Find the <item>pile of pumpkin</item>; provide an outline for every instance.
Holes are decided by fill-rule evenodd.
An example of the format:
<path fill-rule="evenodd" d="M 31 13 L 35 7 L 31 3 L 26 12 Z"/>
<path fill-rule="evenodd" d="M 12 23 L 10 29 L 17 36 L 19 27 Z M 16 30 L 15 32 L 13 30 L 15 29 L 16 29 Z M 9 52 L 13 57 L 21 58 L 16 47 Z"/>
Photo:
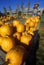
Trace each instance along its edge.
<path fill-rule="evenodd" d="M 22 46 L 22 44 L 29 46 L 30 45 L 30 41 L 31 41 L 35 33 L 35 32 L 37 29 L 38 23 L 39 25 L 40 17 L 38 16 L 35 16 L 31 17 L 25 20 L 27 21 L 23 24 L 19 21 L 21 20 L 13 20 L 13 22 L 12 23 L 6 22 L 3 23 L 4 22 L 2 21 L 0 21 L 1 22 L 2 22 L 1 24 L 0 22 L 0 48 L 4 51 L 6 52 L 5 60 L 7 63 L 8 59 L 9 61 L 8 65 L 21 65 L 24 55 L 27 51 L 26 51 L 25 47 Z"/>
<path fill-rule="evenodd" d="M 12 16 L 14 15 L 10 16 L 1 16 L 0 19 L 0 24 L 2 20 L 2 23 L 12 20 L 18 17 L 16 16 Z"/>

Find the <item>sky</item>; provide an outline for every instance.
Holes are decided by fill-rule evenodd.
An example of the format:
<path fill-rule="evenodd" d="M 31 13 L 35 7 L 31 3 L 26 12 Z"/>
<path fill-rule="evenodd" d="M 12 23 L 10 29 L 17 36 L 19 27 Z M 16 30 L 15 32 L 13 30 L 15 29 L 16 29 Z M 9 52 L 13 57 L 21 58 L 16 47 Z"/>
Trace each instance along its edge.
<path fill-rule="evenodd" d="M 35 3 L 39 3 L 39 8 L 44 8 L 44 0 L 5 0 L 0 0 L 0 11 L 3 12 L 3 7 L 6 7 L 7 11 L 9 10 L 9 6 L 11 6 L 12 10 L 15 10 L 16 8 L 16 4 L 20 5 L 19 6 L 19 9 L 22 3 L 22 1 L 23 1 L 25 9 L 27 6 L 28 1 L 30 1 L 30 8 L 33 8 L 34 4 Z"/>

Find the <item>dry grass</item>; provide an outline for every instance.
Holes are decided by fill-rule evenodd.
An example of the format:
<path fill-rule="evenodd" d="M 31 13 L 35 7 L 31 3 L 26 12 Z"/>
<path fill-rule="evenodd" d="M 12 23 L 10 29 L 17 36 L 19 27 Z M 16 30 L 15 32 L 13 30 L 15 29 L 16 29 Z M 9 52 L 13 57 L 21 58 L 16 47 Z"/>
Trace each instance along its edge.
<path fill-rule="evenodd" d="M 39 32 L 40 36 L 39 48 L 37 52 L 37 65 L 44 65 L 44 23 L 41 23 Z"/>

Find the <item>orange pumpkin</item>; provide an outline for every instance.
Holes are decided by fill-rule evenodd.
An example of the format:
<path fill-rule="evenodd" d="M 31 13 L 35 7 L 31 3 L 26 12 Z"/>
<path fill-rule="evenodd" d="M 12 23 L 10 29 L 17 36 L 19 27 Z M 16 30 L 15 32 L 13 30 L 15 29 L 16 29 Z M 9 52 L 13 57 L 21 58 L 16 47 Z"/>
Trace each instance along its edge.
<path fill-rule="evenodd" d="M 26 45 L 29 45 L 30 40 L 31 42 L 32 36 L 30 35 L 22 35 L 21 38 L 21 42 Z"/>
<path fill-rule="evenodd" d="M 25 26 L 23 24 L 19 24 L 17 27 L 17 32 L 21 32 L 20 33 L 25 31 Z"/>
<path fill-rule="evenodd" d="M 35 22 L 39 23 L 40 20 L 39 17 L 35 16 Z"/>
<path fill-rule="evenodd" d="M 30 30 L 26 33 L 33 35 L 34 37 L 34 33 Z"/>
<path fill-rule="evenodd" d="M 17 32 L 13 34 L 13 37 L 17 38 L 19 41 L 21 38 L 21 34 L 18 32 Z"/>
<path fill-rule="evenodd" d="M 29 24 L 30 27 L 34 27 L 35 24 L 32 20 Z"/>
<path fill-rule="evenodd" d="M 25 25 L 30 24 L 28 23 L 32 21 L 30 20 L 32 19 L 28 18 L 25 23 Z"/>
<path fill-rule="evenodd" d="M 18 47 L 15 47 L 15 49 L 13 49 L 6 54 L 5 61 L 8 61 L 9 58 L 9 62 L 8 65 L 21 65 L 24 57 L 25 51 L 25 49 L 19 46 L 20 47 L 16 46 Z"/>
<path fill-rule="evenodd" d="M 26 25 L 26 30 L 27 32 L 30 28 L 29 25 L 30 24 Z"/>
<path fill-rule="evenodd" d="M 36 31 L 39 24 L 37 21 L 35 24 Z"/>
<path fill-rule="evenodd" d="M 33 17 L 35 16 L 31 17 L 31 21 L 35 23 L 35 18 Z"/>
<path fill-rule="evenodd" d="M 8 25 L 4 25 L 0 27 L 0 35 L 4 37 L 8 35 L 12 35 L 13 31 L 11 27 Z"/>
<path fill-rule="evenodd" d="M 21 34 L 23 35 L 27 35 L 27 32 L 26 31 Z"/>
<path fill-rule="evenodd" d="M 18 20 L 14 20 L 13 23 L 14 28 L 16 26 L 17 27 L 20 23 L 20 21 Z"/>
<path fill-rule="evenodd" d="M 2 19 L 2 22 L 4 22 L 4 19 Z"/>
<path fill-rule="evenodd" d="M 15 43 L 15 42 L 12 38 L 6 37 L 4 37 L 1 45 L 2 50 L 4 50 L 6 52 L 10 51 L 13 47 L 14 49 Z"/>
<path fill-rule="evenodd" d="M 37 17 L 40 21 L 40 16 L 38 16 Z"/>
<path fill-rule="evenodd" d="M 4 18 L 2 17 L 1 15 L 0 19 Z"/>
<path fill-rule="evenodd" d="M 1 27 L 4 23 L 5 22 L 0 20 L 0 25 Z"/>
<path fill-rule="evenodd" d="M 31 30 L 29 31 L 35 32 L 36 30 L 36 28 L 34 27 L 29 29 Z"/>
<path fill-rule="evenodd" d="M 13 24 L 9 22 L 5 22 L 5 24 L 11 26 L 9 27 L 13 27 Z"/>

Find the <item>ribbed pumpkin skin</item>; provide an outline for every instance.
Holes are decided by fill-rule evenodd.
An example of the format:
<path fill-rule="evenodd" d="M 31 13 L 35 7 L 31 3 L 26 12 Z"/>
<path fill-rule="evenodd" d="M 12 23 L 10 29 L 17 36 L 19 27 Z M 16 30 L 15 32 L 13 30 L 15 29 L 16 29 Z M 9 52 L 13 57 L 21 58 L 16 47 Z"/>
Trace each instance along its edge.
<path fill-rule="evenodd" d="M 4 37 L 1 45 L 2 50 L 4 50 L 6 52 L 10 51 L 11 49 L 15 47 L 15 42 L 12 38 L 6 37 Z"/>
<path fill-rule="evenodd" d="M 20 32 L 21 33 L 25 31 L 25 26 L 23 24 L 19 24 L 17 27 L 17 32 Z"/>
<path fill-rule="evenodd" d="M 29 45 L 30 40 L 31 42 L 32 36 L 30 35 L 24 35 L 26 34 L 22 35 L 21 40 L 22 43 L 26 45 Z"/>
<path fill-rule="evenodd" d="M 20 21 L 18 20 L 14 20 L 13 23 L 14 28 L 16 26 L 17 27 L 20 23 Z"/>
<path fill-rule="evenodd" d="M 0 27 L 0 35 L 4 37 L 8 35 L 12 35 L 13 31 L 11 27 L 8 25 L 4 25 Z"/>
<path fill-rule="evenodd" d="M 14 47 L 16 48 L 12 50 L 7 53 L 6 56 L 5 61 L 8 61 L 9 58 L 9 62 L 10 61 L 8 65 L 21 65 L 22 61 L 23 61 L 23 57 L 25 52 L 25 49 L 21 46 L 22 47 L 18 46 L 16 47 Z"/>

